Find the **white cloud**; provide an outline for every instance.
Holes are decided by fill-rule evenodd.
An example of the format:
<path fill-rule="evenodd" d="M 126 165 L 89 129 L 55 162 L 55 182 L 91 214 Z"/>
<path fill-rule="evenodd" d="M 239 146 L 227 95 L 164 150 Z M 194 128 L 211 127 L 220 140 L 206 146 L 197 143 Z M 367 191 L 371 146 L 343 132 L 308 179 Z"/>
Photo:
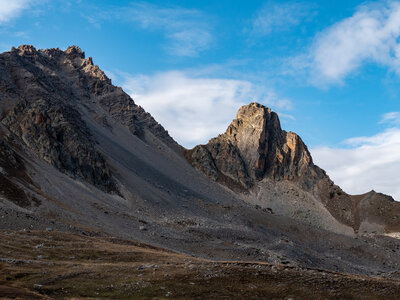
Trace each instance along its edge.
<path fill-rule="evenodd" d="M 201 11 L 176 7 L 172 8 L 166 8 L 142 2 L 140 3 L 134 3 L 127 7 L 113 11 L 117 17 L 139 24 L 143 29 L 163 32 L 164 36 L 169 42 L 166 48 L 172 54 L 180 56 L 187 56 L 192 57 L 196 56 L 203 51 L 208 49 L 213 40 L 211 33 L 211 20 L 204 15 Z M 109 18 L 109 12 L 104 17 Z"/>
<path fill-rule="evenodd" d="M 332 180 L 346 191 L 352 194 L 359 194 L 367 192 L 373 189 L 378 192 L 381 192 L 393 196 L 396 200 L 400 201 L 400 178 L 399 174 L 400 166 L 400 127 L 393 127 L 373 136 L 351 138 L 344 142 L 351 148 L 333 148 L 323 147 L 315 148 L 311 150 L 315 163 L 327 171 Z"/>
<path fill-rule="evenodd" d="M 30 7 L 31 1 L 27 0 L 0 0 L 0 24 L 9 22 L 12 19 L 19 16 L 22 11 Z"/>
<path fill-rule="evenodd" d="M 400 44 L 398 41 L 400 37 L 400 2 L 396 1 L 387 1 L 373 4 L 361 5 L 352 16 L 338 22 L 316 36 L 315 41 L 310 50 L 309 55 L 301 57 L 309 61 L 303 62 L 311 71 L 314 83 L 318 85 L 322 84 L 333 84 L 342 83 L 345 78 L 366 63 L 375 63 L 387 67 L 392 70 L 400 73 Z"/>
<path fill-rule="evenodd" d="M 197 77 L 181 71 L 170 71 L 156 74 L 150 77 L 141 75 L 135 76 L 124 74 L 123 88 L 130 94 L 137 104 L 142 106 L 155 117 L 155 119 L 163 125 L 177 141 L 188 147 L 201 143 L 205 143 L 211 138 L 223 133 L 236 114 L 240 106 L 255 101 L 271 106 L 277 109 L 290 109 L 292 103 L 288 100 L 279 98 L 274 92 L 264 91 L 248 81 L 218 78 Z"/>
<path fill-rule="evenodd" d="M 167 47 L 169 52 L 179 56 L 183 56 L 194 57 L 198 55 L 198 53 L 207 50 L 212 40 L 212 37 L 210 33 L 202 29 L 198 29 L 192 28 L 194 29 L 178 31 L 167 35 L 167 37 L 171 40 L 171 44 Z"/>
<path fill-rule="evenodd" d="M 314 15 L 311 11 L 310 5 L 298 2 L 278 3 L 273 3 L 268 3 L 260 10 L 258 12 L 252 23 L 252 30 L 253 34 L 262 35 L 267 35 L 275 31 L 282 31 L 290 29 L 291 27 L 298 26 L 301 22 L 306 20 Z"/>
<path fill-rule="evenodd" d="M 390 112 L 383 115 L 381 120 L 380 123 L 387 123 L 396 126 L 400 126 L 400 112 Z"/>

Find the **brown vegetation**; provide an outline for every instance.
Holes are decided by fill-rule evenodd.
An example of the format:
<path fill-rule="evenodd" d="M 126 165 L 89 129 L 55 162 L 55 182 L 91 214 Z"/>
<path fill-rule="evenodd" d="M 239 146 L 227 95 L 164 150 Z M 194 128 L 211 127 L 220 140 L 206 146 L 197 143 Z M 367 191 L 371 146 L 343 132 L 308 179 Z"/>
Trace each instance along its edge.
<path fill-rule="evenodd" d="M 200 259 L 152 247 L 132 241 L 105 237 L 93 237 L 50 231 L 1 231 L 0 236 L 0 297 L 11 298 L 35 299 L 88 297 L 93 298 L 130 299 L 247 299 L 363 299 L 393 298 L 400 294 L 400 281 L 341 274 L 327 271 L 251 262 L 218 262 Z"/>

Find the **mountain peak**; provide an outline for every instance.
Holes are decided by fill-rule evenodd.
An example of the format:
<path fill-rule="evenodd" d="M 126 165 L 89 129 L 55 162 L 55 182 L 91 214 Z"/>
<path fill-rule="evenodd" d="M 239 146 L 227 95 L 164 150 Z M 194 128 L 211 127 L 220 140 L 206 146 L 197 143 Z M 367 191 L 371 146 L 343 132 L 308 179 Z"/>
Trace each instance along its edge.
<path fill-rule="evenodd" d="M 68 56 L 77 57 L 84 59 L 85 57 L 85 52 L 81 50 L 81 48 L 77 46 L 69 46 L 65 51 L 65 52 Z"/>
<path fill-rule="evenodd" d="M 263 127 L 271 125 L 266 121 L 268 120 L 275 119 L 274 123 L 279 122 L 277 115 L 271 111 L 271 109 L 261 104 L 254 102 L 240 107 L 237 113 L 236 118 L 231 124 L 234 127 L 238 127 L 244 124 L 250 125 L 251 128 L 258 127 Z M 227 131 L 231 130 L 230 126 Z M 279 125 L 278 123 L 274 125 Z"/>
<path fill-rule="evenodd" d="M 236 119 L 244 119 L 255 118 L 258 116 L 262 116 L 267 115 L 272 113 L 271 109 L 263 105 L 256 102 L 251 102 L 250 104 L 241 106 L 239 109 L 236 116 Z"/>
<path fill-rule="evenodd" d="M 273 207 L 275 211 L 309 222 L 314 222 L 320 226 L 329 226 L 321 218 L 321 211 L 313 211 L 317 207 L 322 204 L 336 220 L 348 226 L 352 227 L 354 231 L 365 230 L 371 220 L 383 225 L 390 230 L 399 226 L 392 217 L 400 208 L 387 196 L 373 192 L 362 195 L 352 196 L 344 192 L 329 179 L 325 172 L 313 163 L 311 155 L 301 138 L 295 132 L 287 132 L 281 129 L 278 115 L 269 108 L 261 104 L 253 102 L 247 105 L 242 106 L 224 134 L 212 139 L 205 145 L 198 145 L 184 154 L 191 165 L 212 179 L 234 190 L 246 194 L 264 208 Z M 291 212 L 296 205 L 299 198 L 304 202 L 302 207 L 307 213 Z M 389 216 L 377 216 L 375 212 L 377 207 L 384 207 Z"/>
<path fill-rule="evenodd" d="M 273 130 L 280 132 L 281 130 L 279 119 L 277 114 L 275 113 L 269 108 L 261 104 L 254 102 L 250 103 L 250 104 L 240 107 L 236 115 L 236 117 L 228 127 L 226 133 L 226 134 L 234 137 L 239 138 L 238 134 L 246 132 L 254 137 L 256 134 L 260 140 L 264 140 L 265 131 Z"/>
<path fill-rule="evenodd" d="M 143 140 L 154 136 L 176 149 L 180 149 L 176 143 L 163 128 L 147 113 L 132 100 L 122 89 L 112 85 L 111 81 L 99 67 L 93 64 L 92 57 L 85 59 L 85 53 L 77 46 L 70 46 L 64 51 L 58 48 L 38 50 L 30 45 L 22 45 L 17 48 L 12 48 L 10 52 L 0 53 L 0 88 L 8 93 L 0 100 L 0 125 L 6 128 L 45 161 L 74 178 L 80 178 L 106 192 L 118 192 L 111 170 L 102 152 L 96 148 L 96 141 L 91 130 L 91 122 L 98 124 L 105 130 L 112 131 L 112 124 L 117 123 L 128 128 L 131 133 Z"/>
<path fill-rule="evenodd" d="M 266 177 L 274 179 L 304 180 L 303 174 L 314 168 L 310 154 L 306 146 L 298 135 L 281 129 L 278 115 L 269 108 L 256 102 L 240 107 L 236 117 L 228 127 L 224 134 L 210 140 L 208 144 L 198 146 L 187 152 L 187 157 L 193 166 L 201 170 L 214 180 L 221 181 L 230 186 L 238 186 L 246 189 Z M 323 176 L 317 172 L 312 172 L 311 177 Z"/>
<path fill-rule="evenodd" d="M 18 48 L 18 50 L 27 52 L 31 52 L 32 53 L 37 51 L 35 47 L 34 46 L 25 44 L 26 45 L 20 45 Z"/>
<path fill-rule="evenodd" d="M 249 109 L 252 108 L 258 110 L 266 110 L 270 112 L 271 112 L 271 108 L 268 107 L 264 105 L 257 102 L 252 102 L 246 105 L 241 106 L 238 111 L 239 112 L 243 110 Z"/>

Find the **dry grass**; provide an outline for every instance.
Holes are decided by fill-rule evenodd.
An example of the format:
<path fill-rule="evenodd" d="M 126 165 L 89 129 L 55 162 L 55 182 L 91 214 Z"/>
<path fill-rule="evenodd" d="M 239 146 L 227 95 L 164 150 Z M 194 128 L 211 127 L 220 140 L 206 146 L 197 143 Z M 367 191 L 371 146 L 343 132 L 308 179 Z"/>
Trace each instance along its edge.
<path fill-rule="evenodd" d="M 112 238 L 88 237 L 69 233 L 34 231 L 3 232 L 0 235 L 0 298 L 41 299 L 58 298 L 147 299 L 274 299 L 375 299 L 381 298 L 393 299 L 400 294 L 400 281 L 371 278 L 283 266 L 246 262 L 216 262 L 199 259 L 159 249 L 131 241 Z"/>

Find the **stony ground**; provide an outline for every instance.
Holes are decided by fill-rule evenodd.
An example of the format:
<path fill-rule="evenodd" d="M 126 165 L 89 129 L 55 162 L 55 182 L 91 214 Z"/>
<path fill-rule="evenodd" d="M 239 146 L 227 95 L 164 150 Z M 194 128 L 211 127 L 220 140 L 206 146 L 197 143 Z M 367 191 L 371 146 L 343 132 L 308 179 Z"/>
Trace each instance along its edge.
<path fill-rule="evenodd" d="M 400 281 L 380 278 L 371 278 L 289 266 L 247 262 L 218 262 L 200 259 L 167 251 L 131 241 L 105 237 L 96 237 L 51 231 L 28 231 L 0 231 L 0 298 L 39 299 L 63 298 L 70 299 L 84 298 L 103 299 L 287 299 L 394 299 L 400 295 Z"/>

